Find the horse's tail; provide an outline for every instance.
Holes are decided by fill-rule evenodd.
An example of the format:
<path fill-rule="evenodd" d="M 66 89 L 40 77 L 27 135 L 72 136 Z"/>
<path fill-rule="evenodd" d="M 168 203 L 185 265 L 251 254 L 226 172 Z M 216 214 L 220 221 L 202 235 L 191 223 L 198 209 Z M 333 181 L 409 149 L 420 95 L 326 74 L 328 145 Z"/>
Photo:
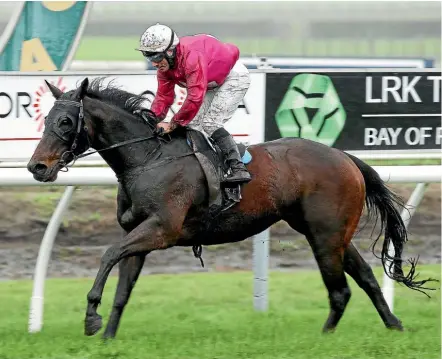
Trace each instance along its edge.
<path fill-rule="evenodd" d="M 411 288 L 419 291 L 427 295 L 423 290 L 429 290 L 431 289 L 422 287 L 426 282 L 435 280 L 431 279 L 416 281 L 415 273 L 417 260 L 411 259 L 409 261 L 411 268 L 407 276 L 405 276 L 402 267 L 402 259 L 401 259 L 404 243 L 408 240 L 407 231 L 403 221 L 395 205 L 401 208 L 406 208 L 399 196 L 398 196 L 388 189 L 376 171 L 371 167 L 355 156 L 346 153 L 347 156 L 356 164 L 363 176 L 366 188 L 366 205 L 369 219 L 374 214 L 381 219 L 381 230 L 379 235 L 375 240 L 372 246 L 372 251 L 375 257 L 374 248 L 382 233 L 385 229 L 383 245 L 380 258 L 382 262 L 384 270 L 388 277 Z M 392 241 L 395 253 L 393 258 L 388 252 L 388 247 Z M 387 261 L 391 262 L 387 270 Z"/>

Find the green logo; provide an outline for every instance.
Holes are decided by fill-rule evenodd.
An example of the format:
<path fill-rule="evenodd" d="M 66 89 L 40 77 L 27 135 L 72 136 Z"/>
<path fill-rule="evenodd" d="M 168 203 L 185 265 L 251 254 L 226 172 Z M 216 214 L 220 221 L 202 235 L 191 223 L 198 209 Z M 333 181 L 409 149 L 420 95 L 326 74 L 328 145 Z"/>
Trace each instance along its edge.
<path fill-rule="evenodd" d="M 282 137 L 300 137 L 316 141 L 329 146 L 333 145 L 344 127 L 346 119 L 346 113 L 337 93 L 330 78 L 327 76 L 315 74 L 299 74 L 293 78 L 285 95 L 275 115 L 276 122 Z M 314 113 L 310 118 L 309 113 Z"/>

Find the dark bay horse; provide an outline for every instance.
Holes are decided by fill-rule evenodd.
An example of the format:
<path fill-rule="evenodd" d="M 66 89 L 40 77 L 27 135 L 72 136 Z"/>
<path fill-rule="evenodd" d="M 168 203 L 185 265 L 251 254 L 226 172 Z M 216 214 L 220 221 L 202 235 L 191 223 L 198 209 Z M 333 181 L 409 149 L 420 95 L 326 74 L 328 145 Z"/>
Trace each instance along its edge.
<path fill-rule="evenodd" d="M 387 328 L 403 329 L 400 320 L 390 311 L 372 271 L 351 242 L 365 205 L 370 215 L 380 216 L 384 238 L 381 259 L 385 272 L 394 280 L 416 290 L 425 290 L 423 284 L 434 279 L 415 281 L 415 262 L 411 261 L 410 274 L 404 275 L 401 256 L 407 233 L 396 206 L 403 206 L 400 198 L 390 191 L 372 168 L 357 158 L 346 153 L 312 141 L 295 138 L 286 138 L 250 146 L 248 150 L 254 159 L 247 165 L 253 180 L 242 186 L 242 198 L 240 202 L 220 214 L 207 225 L 208 195 L 207 183 L 201 166 L 186 140 L 185 129 L 172 131 L 169 141 L 165 141 L 164 136 L 154 132 L 155 124 L 150 125 L 134 112 L 141 109 L 144 98 L 119 89 L 111 85 L 104 86 L 100 77 L 90 83 L 86 77 L 77 89 L 64 93 L 53 85 L 46 83 L 56 100 L 46 119 L 44 134 L 27 166 L 37 181 L 55 181 L 58 172 L 90 148 L 97 150 L 118 177 L 117 220 L 125 232 L 124 238 L 110 247 L 103 256 L 94 284 L 87 296 L 87 307 L 85 319 L 85 335 L 93 335 L 102 327 L 102 318 L 97 312 L 107 278 L 114 265 L 119 264 L 119 278 L 111 314 L 104 334 L 105 338 L 115 337 L 123 311 L 142 268 L 147 254 L 155 250 L 162 250 L 175 246 L 209 245 L 241 241 L 261 232 L 281 219 L 306 237 L 312 249 L 329 295 L 330 313 L 323 327 L 323 332 L 334 331 L 351 296 L 345 273 L 349 274 L 368 295 Z M 394 258 L 388 255 L 388 247 L 391 241 L 395 250 Z"/>

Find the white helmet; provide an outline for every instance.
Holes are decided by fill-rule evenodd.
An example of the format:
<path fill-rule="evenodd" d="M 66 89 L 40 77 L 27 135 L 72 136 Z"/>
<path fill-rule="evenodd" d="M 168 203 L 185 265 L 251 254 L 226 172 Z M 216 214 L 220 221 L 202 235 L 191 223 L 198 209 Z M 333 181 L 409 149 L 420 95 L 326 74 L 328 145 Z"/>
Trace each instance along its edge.
<path fill-rule="evenodd" d="M 179 43 L 179 39 L 175 32 L 168 26 L 157 23 L 157 24 L 151 26 L 145 30 L 140 39 L 140 45 L 137 50 L 147 53 L 163 52 L 174 49 Z"/>

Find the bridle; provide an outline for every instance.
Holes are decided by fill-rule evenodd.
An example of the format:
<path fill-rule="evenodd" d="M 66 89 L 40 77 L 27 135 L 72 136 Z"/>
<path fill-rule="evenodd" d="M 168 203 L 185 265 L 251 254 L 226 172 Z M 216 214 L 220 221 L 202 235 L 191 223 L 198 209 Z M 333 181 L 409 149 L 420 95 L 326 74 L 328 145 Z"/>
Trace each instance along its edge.
<path fill-rule="evenodd" d="M 86 157 L 95 153 L 101 152 L 117 148 L 126 145 L 154 139 L 158 139 L 159 145 L 149 155 L 154 153 L 161 147 L 161 141 L 166 142 L 166 143 L 171 141 L 171 136 L 167 134 L 169 138 L 167 140 L 162 133 L 162 129 L 158 130 L 155 125 L 149 121 L 145 121 L 153 131 L 153 135 L 141 137 L 120 142 L 112 145 L 105 148 L 85 153 L 91 146 L 91 142 L 89 137 L 88 128 L 84 120 L 84 108 L 82 99 L 78 102 L 69 100 L 57 100 L 54 102 L 72 106 L 79 107 L 76 130 L 70 149 L 62 153 L 58 162 L 61 171 L 67 172 L 69 168 L 73 166 L 77 159 Z M 66 143 L 70 143 L 70 138 L 73 128 L 65 132 L 61 131 L 58 125 L 52 132 L 62 141 Z M 143 111 L 147 113 L 148 118 L 152 119 L 156 118 L 155 114 L 149 109 L 143 109 Z M 173 158 L 188 156 L 189 154 L 177 156 Z M 72 157 L 70 161 L 68 160 Z"/>
<path fill-rule="evenodd" d="M 69 150 L 63 152 L 58 163 L 62 170 L 64 169 L 68 170 L 67 164 L 70 162 L 68 158 L 73 157 L 74 161 L 81 156 L 78 154 L 83 152 L 90 148 L 90 143 L 87 125 L 84 120 L 84 110 L 83 101 L 77 102 L 69 100 L 56 100 L 55 104 L 59 103 L 76 107 L 79 107 L 79 111 L 77 121 L 77 125 L 75 130 L 75 134 Z M 72 131 L 72 129 L 65 131 L 61 131 L 60 126 L 56 126 L 53 132 L 57 138 L 66 143 L 69 143 Z M 79 147 L 78 145 L 81 138 L 85 138 L 85 144 Z"/>

